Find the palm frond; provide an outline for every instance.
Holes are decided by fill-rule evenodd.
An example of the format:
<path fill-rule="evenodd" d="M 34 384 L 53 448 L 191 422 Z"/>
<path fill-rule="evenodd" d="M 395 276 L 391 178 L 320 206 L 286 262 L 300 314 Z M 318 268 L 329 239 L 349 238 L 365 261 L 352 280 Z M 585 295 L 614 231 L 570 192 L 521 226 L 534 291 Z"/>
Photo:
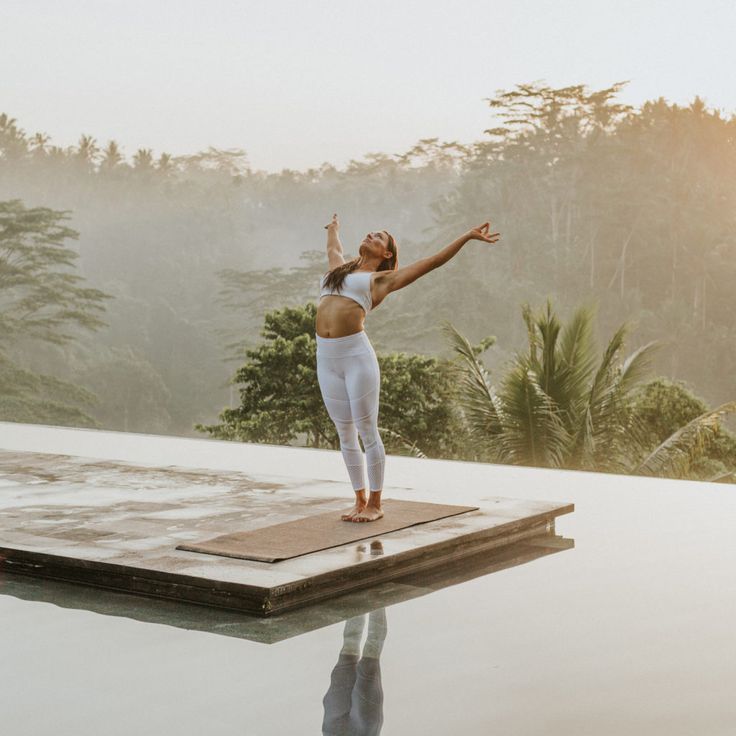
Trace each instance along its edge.
<path fill-rule="evenodd" d="M 579 386 L 586 385 L 596 361 L 593 341 L 592 326 L 594 315 L 592 308 L 580 307 L 571 317 L 562 333 L 560 340 L 560 358 L 568 368 L 565 374 L 565 382 L 571 389 Z M 572 389 L 570 393 L 578 393 Z"/>
<path fill-rule="evenodd" d="M 397 431 L 383 427 L 379 427 L 379 432 L 385 435 L 392 437 L 400 442 L 403 447 L 408 451 L 411 456 L 422 458 L 426 458 L 427 456 L 421 449 L 417 447 L 416 443 L 406 438 Z"/>
<path fill-rule="evenodd" d="M 610 388 L 611 382 L 615 373 L 614 361 L 623 347 L 625 336 L 628 330 L 628 325 L 625 323 L 618 328 L 609 342 L 605 350 L 591 387 L 590 393 L 589 404 L 593 410 L 603 401 Z"/>
<path fill-rule="evenodd" d="M 443 322 L 442 329 L 448 337 L 452 347 L 461 359 L 461 366 L 456 367 L 459 384 L 459 403 L 466 417 L 472 435 L 483 444 L 488 440 L 488 436 L 500 432 L 502 428 L 503 406 L 491 384 L 488 372 L 470 342 L 449 322 Z"/>
<path fill-rule="evenodd" d="M 559 348 L 558 368 L 555 387 L 549 389 L 562 409 L 566 412 L 567 426 L 572 434 L 585 420 L 588 408 L 586 398 L 590 377 L 594 369 L 596 358 L 592 327 L 594 312 L 591 308 L 581 307 L 573 315 L 566 325 L 560 337 Z"/>
<path fill-rule="evenodd" d="M 625 322 L 617 330 L 607 345 L 586 397 L 580 409 L 585 419 L 577 425 L 571 449 L 573 455 L 581 464 L 585 465 L 588 458 L 592 457 L 596 449 L 596 435 L 600 434 L 604 426 L 611 426 L 607 420 L 614 411 L 612 397 L 615 393 L 614 383 L 616 374 L 614 362 L 623 345 L 628 326 Z"/>
<path fill-rule="evenodd" d="M 522 316 L 526 325 L 529 345 L 529 349 L 530 361 L 532 365 L 538 365 L 537 351 L 541 348 L 539 340 L 534 324 L 534 316 L 531 308 L 528 303 L 524 303 L 521 308 L 522 310 Z"/>
<path fill-rule="evenodd" d="M 640 456 L 647 434 L 647 429 L 643 422 L 637 423 L 628 410 L 630 394 L 651 370 L 651 356 L 659 346 L 655 340 L 639 348 L 626 358 L 622 366 L 610 371 L 610 381 L 601 393 L 594 420 L 592 442 L 593 452 L 585 457 L 585 463 L 594 467 L 601 467 L 616 472 L 627 472 L 630 465 L 632 452 Z"/>
<path fill-rule="evenodd" d="M 527 359 L 518 356 L 515 364 L 505 378 L 501 394 L 504 410 L 504 423 L 503 432 L 497 439 L 497 447 L 502 461 L 516 464 L 552 467 L 560 467 L 564 464 L 569 442 L 569 436 L 556 403 L 544 390 L 537 375 L 530 367 Z"/>
<path fill-rule="evenodd" d="M 663 475 L 673 472 L 680 475 L 686 471 L 695 451 L 702 449 L 705 440 L 718 431 L 720 418 L 725 414 L 736 411 L 736 401 L 724 403 L 715 409 L 706 412 L 695 418 L 669 436 L 640 463 L 630 471 L 635 474 L 652 475 Z"/>
<path fill-rule="evenodd" d="M 655 340 L 648 343 L 634 351 L 624 362 L 619 379 L 623 393 L 628 394 L 641 381 L 647 376 L 651 369 L 653 354 L 662 347 L 660 341 Z"/>
<path fill-rule="evenodd" d="M 557 343 L 562 326 L 558 318 L 552 311 L 551 302 L 548 298 L 546 305 L 546 313 L 539 316 L 536 323 L 537 328 L 541 337 L 542 353 L 542 362 L 540 367 L 533 366 L 543 388 L 549 395 L 556 384 L 557 372 Z"/>
<path fill-rule="evenodd" d="M 708 482 L 733 483 L 736 483 L 736 472 L 732 471 L 727 471 L 725 472 L 719 472 L 705 480 Z"/>

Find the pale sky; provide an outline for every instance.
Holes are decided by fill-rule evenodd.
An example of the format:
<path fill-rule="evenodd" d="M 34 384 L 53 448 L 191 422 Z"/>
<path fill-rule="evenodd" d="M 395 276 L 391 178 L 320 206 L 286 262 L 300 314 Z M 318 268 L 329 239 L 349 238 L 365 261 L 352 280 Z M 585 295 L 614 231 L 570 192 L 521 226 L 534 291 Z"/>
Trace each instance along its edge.
<path fill-rule="evenodd" d="M 10 114 L 27 133 L 46 132 L 57 146 L 75 144 L 82 133 L 93 135 L 101 146 L 114 138 L 128 157 L 141 147 L 179 155 L 214 147 L 244 149 L 253 168 L 274 171 L 288 168 L 301 170 L 328 162 L 340 167 L 371 152 L 403 153 L 423 137 L 467 143 L 484 138 L 483 129 L 494 124 L 486 98 L 521 83 L 539 81 L 555 87 L 584 83 L 591 91 L 630 79 L 619 99 L 634 106 L 659 96 L 686 106 L 697 95 L 725 114 L 736 114 L 736 0 L 363 0 L 53 0 L 2 0 L 0 7 L 0 111 Z"/>

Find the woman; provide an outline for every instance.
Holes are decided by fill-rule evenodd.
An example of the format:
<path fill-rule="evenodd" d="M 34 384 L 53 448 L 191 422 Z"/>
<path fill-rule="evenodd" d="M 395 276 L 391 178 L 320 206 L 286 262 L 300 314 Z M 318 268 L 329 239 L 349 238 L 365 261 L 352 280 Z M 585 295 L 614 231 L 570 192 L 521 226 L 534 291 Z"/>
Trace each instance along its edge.
<path fill-rule="evenodd" d="M 354 506 L 340 517 L 344 520 L 359 522 L 376 520 L 382 517 L 381 498 L 385 460 L 385 451 L 377 427 L 380 386 L 380 371 L 376 354 L 363 328 L 366 313 L 379 305 L 389 293 L 403 288 L 425 274 L 447 262 L 470 240 L 497 243 L 499 233 L 488 233 L 490 222 L 469 231 L 434 255 L 420 259 L 402 268 L 398 268 L 398 253 L 394 238 L 385 230 L 368 234 L 361 243 L 358 257 L 346 263 L 338 233 L 339 223 L 335 213 L 330 224 L 325 226 L 328 231 L 327 251 L 330 270 L 320 280 L 320 295 L 316 314 L 317 376 L 322 396 L 329 415 L 336 427 L 345 464 L 356 495 Z M 358 440 L 359 434 L 365 451 L 370 498 L 366 498 L 363 456 Z"/>

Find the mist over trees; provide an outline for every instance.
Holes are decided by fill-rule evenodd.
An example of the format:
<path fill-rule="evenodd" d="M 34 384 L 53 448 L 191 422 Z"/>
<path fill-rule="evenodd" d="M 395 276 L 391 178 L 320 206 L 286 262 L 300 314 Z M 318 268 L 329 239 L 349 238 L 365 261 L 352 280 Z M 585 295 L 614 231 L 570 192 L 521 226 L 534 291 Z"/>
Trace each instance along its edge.
<path fill-rule="evenodd" d="M 327 163 L 316 169 L 270 173 L 252 170 L 244 150 L 210 150 L 178 157 L 143 149 L 127 156 L 120 141 L 99 142 L 86 133 L 75 146 L 60 148 L 44 133 L 27 134 L 8 113 L 0 115 L 0 201 L 20 200 L 27 209 L 42 207 L 69 213 L 68 227 L 80 234 L 70 245 L 78 255 L 76 267 L 88 286 L 113 297 L 105 301 L 104 327 L 91 331 L 77 325 L 74 341 L 8 340 L 3 350 L 16 366 L 65 380 L 97 394 L 100 403 L 87 411 L 105 428 L 195 436 L 194 423 L 210 423 L 225 406 L 236 407 L 238 398 L 229 383 L 247 348 L 255 347 L 266 311 L 316 301 L 318 276 L 326 270 L 324 224 L 338 211 L 346 255 L 353 256 L 365 231 L 386 228 L 398 239 L 400 266 L 437 250 L 466 230 L 489 218 L 503 239 L 494 247 L 473 241 L 444 266 L 395 295 L 367 318 L 366 327 L 377 350 L 438 355 L 450 351 L 440 325 L 447 320 L 474 340 L 493 333 L 497 343 L 483 358 L 490 368 L 499 368 L 525 341 L 524 324 L 517 317 L 520 303 L 541 305 L 549 296 L 564 315 L 583 303 L 596 303 L 599 334 L 611 334 L 623 320 L 633 322 L 630 350 L 657 339 L 663 343 L 653 367 L 663 377 L 687 382 L 706 403 L 717 406 L 736 395 L 736 296 L 736 119 L 708 109 L 698 97 L 685 108 L 658 98 L 634 109 L 615 100 L 622 83 L 594 92 L 581 85 L 557 89 L 537 84 L 521 85 L 488 98 L 489 111 L 500 118 L 471 144 L 424 139 L 403 154 L 372 153 L 340 170 Z"/>
<path fill-rule="evenodd" d="M 97 330 L 105 324 L 98 314 L 104 311 L 104 300 L 111 297 L 99 290 L 82 285 L 83 277 L 65 269 L 73 267 L 78 254 L 66 244 L 67 240 L 76 238 L 79 234 L 64 224 L 68 214 L 42 207 L 26 208 L 19 199 L 0 203 L 0 415 L 4 420 L 77 426 L 97 426 L 97 421 L 83 410 L 96 402 L 95 395 L 74 383 L 61 380 L 52 375 L 39 374 L 14 363 L 6 354 L 8 348 L 31 342 L 60 346 L 67 345 L 75 339 L 75 329 Z"/>

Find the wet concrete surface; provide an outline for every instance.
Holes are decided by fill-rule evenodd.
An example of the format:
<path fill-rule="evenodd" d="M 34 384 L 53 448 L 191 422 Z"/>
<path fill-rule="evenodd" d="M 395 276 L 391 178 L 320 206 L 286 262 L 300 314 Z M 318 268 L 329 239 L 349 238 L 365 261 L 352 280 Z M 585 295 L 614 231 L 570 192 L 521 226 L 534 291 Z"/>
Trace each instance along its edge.
<path fill-rule="evenodd" d="M 339 516 L 349 506 L 344 483 L 233 471 L 147 465 L 58 454 L 1 450 L 0 455 L 0 553 L 4 555 L 4 571 L 77 582 L 150 596 L 169 598 L 267 616 L 439 566 L 541 535 L 553 535 L 555 517 L 573 511 L 573 504 L 486 496 L 479 510 L 375 536 L 367 529 L 367 539 L 273 563 L 229 558 L 175 549 L 177 544 L 270 525 L 332 510 Z M 383 494 L 414 501 L 418 494 L 410 489 L 386 487 Z"/>

